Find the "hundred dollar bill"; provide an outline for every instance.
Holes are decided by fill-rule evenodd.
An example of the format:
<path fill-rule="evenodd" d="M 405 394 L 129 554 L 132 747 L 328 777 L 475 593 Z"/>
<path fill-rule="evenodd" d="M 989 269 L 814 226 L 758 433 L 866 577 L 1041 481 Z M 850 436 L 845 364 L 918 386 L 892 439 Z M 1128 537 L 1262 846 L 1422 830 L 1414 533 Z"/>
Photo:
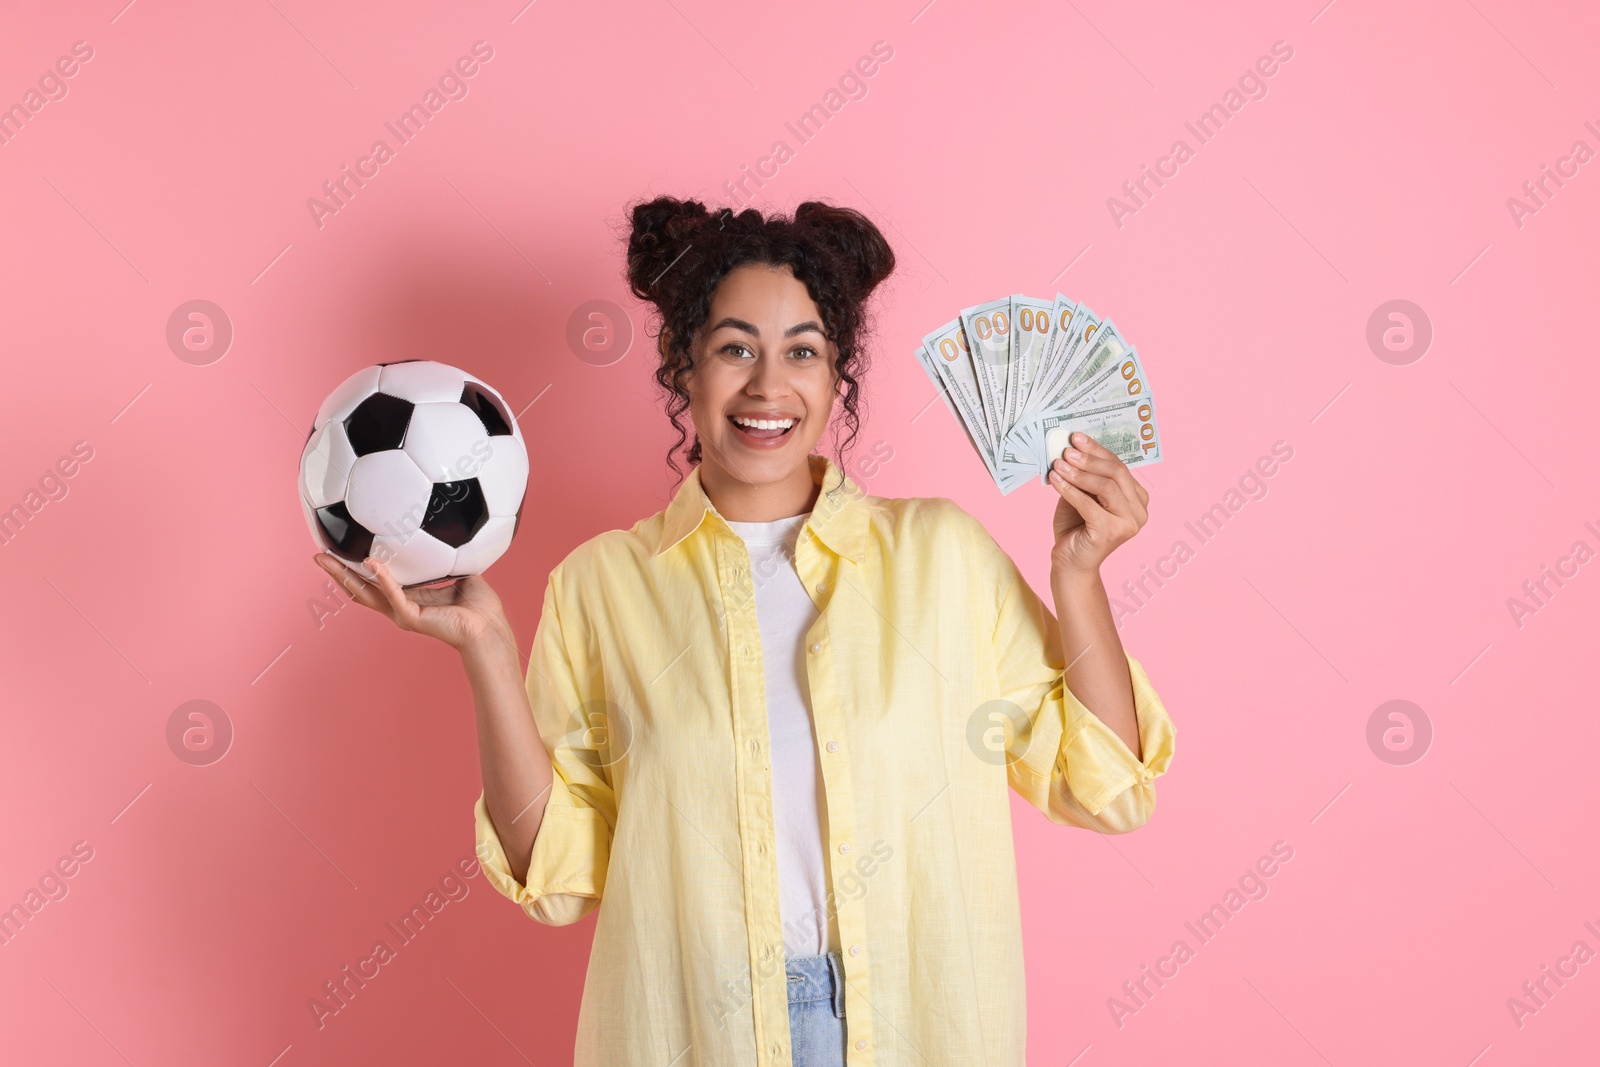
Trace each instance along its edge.
<path fill-rule="evenodd" d="M 1032 421 L 1031 416 L 1037 409 L 1037 401 L 1051 379 L 1053 355 L 1062 347 L 1077 305 L 1059 292 L 1051 305 L 1049 327 L 1038 363 L 1019 406 L 1019 420 L 1031 430 Z"/>
<path fill-rule="evenodd" d="M 1015 489 L 1028 483 L 1037 471 L 1036 461 L 1030 452 L 1027 459 L 1005 464 L 1002 469 L 997 484 L 1003 495 L 1007 495 Z"/>
<path fill-rule="evenodd" d="M 915 350 L 915 355 L 945 404 L 962 428 L 986 469 L 1004 496 L 1029 482 L 1037 469 L 1036 459 L 1032 451 L 1009 462 L 995 463 L 987 447 L 974 436 L 969 426 L 981 424 L 981 415 L 977 412 L 975 404 L 961 388 L 955 386 L 943 372 L 945 361 L 936 356 L 924 345 Z"/>
<path fill-rule="evenodd" d="M 1013 294 L 1009 302 L 1011 349 L 1004 412 L 1002 445 L 1014 440 L 1018 448 L 1032 453 L 1029 426 L 1023 419 L 1023 407 L 1039 370 L 1052 333 L 1052 301 Z"/>
<path fill-rule="evenodd" d="M 1066 375 L 1056 406 L 1067 406 L 1060 401 L 1070 399 L 1082 390 L 1088 382 L 1098 376 L 1104 368 L 1120 359 L 1129 350 L 1114 323 L 1107 318 L 1085 344 L 1080 346 Z"/>
<path fill-rule="evenodd" d="M 1069 446 L 1071 432 L 1083 432 L 1116 455 L 1129 467 L 1159 462 L 1161 458 L 1160 438 L 1157 428 L 1153 395 L 1146 393 L 1099 407 L 1070 412 L 1056 412 L 1045 415 L 1038 421 L 1038 431 L 1044 442 L 1044 453 L 1040 457 L 1041 483 L 1048 485 L 1049 466 Z"/>
<path fill-rule="evenodd" d="M 1060 395 L 1065 385 L 1066 376 L 1078 352 L 1098 328 L 1100 320 L 1086 304 L 1078 303 L 1064 326 L 1057 320 L 1057 329 L 1052 338 L 1052 346 L 1046 357 L 1045 368 L 1035 385 L 1028 409 L 1023 414 L 1031 423 L 1034 417 L 1059 406 Z"/>
<path fill-rule="evenodd" d="M 1136 348 L 1129 347 L 1120 358 L 1105 363 L 1101 370 L 1064 399 L 1054 410 L 1059 413 L 1101 407 L 1116 401 L 1148 392 L 1148 385 Z"/>
<path fill-rule="evenodd" d="M 986 444 L 986 454 L 992 459 L 992 443 L 989 438 L 982 405 L 982 397 L 966 333 L 959 318 L 947 323 L 923 338 L 923 343 L 930 355 L 937 357 L 937 365 L 940 373 L 966 401 L 963 410 L 969 410 L 977 419 L 966 427 L 971 435 Z"/>
<path fill-rule="evenodd" d="M 1004 421 L 1004 409 L 1007 378 L 1010 368 L 1010 302 L 1008 298 L 1000 298 L 961 310 L 960 320 L 971 348 L 971 357 L 978 384 L 990 442 L 996 448 L 1009 427 Z"/>
<path fill-rule="evenodd" d="M 973 427 L 982 425 L 981 413 L 977 409 L 976 388 L 962 384 L 960 368 L 964 358 L 964 348 L 959 342 L 959 321 L 955 321 L 955 334 L 942 329 L 929 335 L 929 340 L 916 349 L 916 357 L 948 408 L 962 427 L 991 477 L 999 484 L 1001 477 L 990 449 L 974 432 Z"/>

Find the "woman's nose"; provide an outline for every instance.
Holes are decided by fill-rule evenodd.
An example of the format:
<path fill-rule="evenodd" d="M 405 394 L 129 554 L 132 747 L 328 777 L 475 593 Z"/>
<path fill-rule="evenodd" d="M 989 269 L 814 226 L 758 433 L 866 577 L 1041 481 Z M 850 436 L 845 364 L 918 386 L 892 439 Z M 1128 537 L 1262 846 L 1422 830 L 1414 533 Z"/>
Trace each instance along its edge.
<path fill-rule="evenodd" d="M 788 369 L 779 357 L 764 354 L 759 356 L 752 370 L 747 389 L 752 392 L 764 396 L 784 395 L 790 392 L 787 379 Z"/>

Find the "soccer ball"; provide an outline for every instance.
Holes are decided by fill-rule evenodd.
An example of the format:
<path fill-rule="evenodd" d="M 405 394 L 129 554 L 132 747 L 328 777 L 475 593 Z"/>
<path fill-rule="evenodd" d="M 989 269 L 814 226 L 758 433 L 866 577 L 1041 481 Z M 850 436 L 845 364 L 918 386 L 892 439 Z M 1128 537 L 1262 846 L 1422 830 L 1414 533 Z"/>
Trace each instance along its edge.
<path fill-rule="evenodd" d="M 370 366 L 350 376 L 322 402 L 300 460 L 299 489 L 303 511 L 317 548 L 337 556 L 371 582 L 377 576 L 363 561 L 368 555 L 384 561 L 402 586 L 482 573 L 508 549 L 518 526 L 529 466 L 522 433 L 498 391 L 458 368 L 432 361 L 416 360 Z"/>

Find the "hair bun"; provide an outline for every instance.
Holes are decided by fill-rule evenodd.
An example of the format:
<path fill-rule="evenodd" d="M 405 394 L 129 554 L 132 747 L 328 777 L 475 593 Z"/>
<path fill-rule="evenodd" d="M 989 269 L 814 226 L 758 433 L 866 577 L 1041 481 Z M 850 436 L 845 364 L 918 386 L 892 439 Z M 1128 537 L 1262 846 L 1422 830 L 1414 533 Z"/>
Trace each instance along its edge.
<path fill-rule="evenodd" d="M 816 234 L 833 250 L 852 277 L 853 287 L 863 299 L 888 277 L 895 265 L 894 253 L 878 227 L 859 211 L 818 201 L 807 201 L 798 205 L 793 216 L 795 224 Z"/>
<path fill-rule="evenodd" d="M 632 210 L 632 228 L 627 247 L 627 278 L 633 295 L 643 300 L 652 300 L 661 294 L 656 287 L 667 271 L 684 253 L 690 245 L 694 234 L 709 216 L 704 204 L 695 200 L 681 200 L 668 196 L 659 196 L 653 200 L 636 205 Z"/>

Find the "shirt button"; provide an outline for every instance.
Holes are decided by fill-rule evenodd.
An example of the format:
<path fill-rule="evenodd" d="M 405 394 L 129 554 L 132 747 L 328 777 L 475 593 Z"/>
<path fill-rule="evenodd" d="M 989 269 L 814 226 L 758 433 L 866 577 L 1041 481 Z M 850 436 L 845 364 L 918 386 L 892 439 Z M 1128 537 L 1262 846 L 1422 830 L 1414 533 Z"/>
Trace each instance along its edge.
<path fill-rule="evenodd" d="M 825 745 L 828 752 L 836 752 L 839 747 L 839 743 L 836 741 L 830 741 Z"/>
<path fill-rule="evenodd" d="M 859 956 L 862 950 L 861 944 L 850 945 L 848 952 L 852 956 Z"/>
<path fill-rule="evenodd" d="M 839 852 L 842 854 L 850 853 L 851 847 L 849 843 L 841 843 L 839 847 Z"/>
<path fill-rule="evenodd" d="M 855 1044 L 856 1050 L 865 1050 L 867 1046 L 867 1041 L 864 1039 L 858 1039 Z"/>
<path fill-rule="evenodd" d="M 822 647 L 821 643 L 814 643 L 810 645 L 810 650 L 813 654 L 820 653 Z"/>
<path fill-rule="evenodd" d="M 819 594 L 826 592 L 827 587 L 827 583 L 824 581 L 818 583 L 816 588 Z"/>

